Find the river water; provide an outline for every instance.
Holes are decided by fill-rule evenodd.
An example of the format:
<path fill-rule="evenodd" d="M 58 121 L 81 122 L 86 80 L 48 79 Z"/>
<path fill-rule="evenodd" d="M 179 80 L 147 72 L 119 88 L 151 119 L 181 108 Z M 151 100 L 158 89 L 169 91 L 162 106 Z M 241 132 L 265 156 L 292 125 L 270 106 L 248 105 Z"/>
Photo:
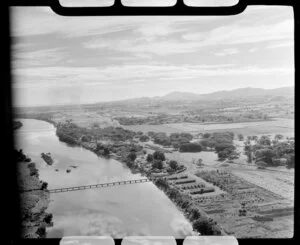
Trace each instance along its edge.
<path fill-rule="evenodd" d="M 182 238 L 188 235 L 192 235 L 192 227 L 183 215 L 167 197 L 151 182 L 137 184 L 61 193 L 50 194 L 51 201 L 46 212 L 52 213 L 54 226 L 47 229 L 48 238 L 59 238 L 63 236 L 104 235 L 109 235 L 115 238 L 121 238 L 127 235 L 150 235 L 155 236 L 170 235 L 176 238 Z M 30 119 L 20 119 L 24 126 L 15 131 L 16 148 L 21 149 L 35 162 L 39 171 L 41 180 L 48 182 L 48 189 L 101 183 L 119 180 L 126 180 L 142 178 L 140 174 L 132 174 L 128 168 L 116 160 L 97 157 L 94 153 L 80 147 L 71 147 L 64 143 L 59 141 L 55 133 L 55 127 L 47 122 Z M 54 160 L 54 165 L 48 166 L 40 156 L 42 152 L 46 153 L 50 152 Z M 71 173 L 66 173 L 66 169 L 71 169 Z M 70 166 L 77 166 L 76 169 Z"/>

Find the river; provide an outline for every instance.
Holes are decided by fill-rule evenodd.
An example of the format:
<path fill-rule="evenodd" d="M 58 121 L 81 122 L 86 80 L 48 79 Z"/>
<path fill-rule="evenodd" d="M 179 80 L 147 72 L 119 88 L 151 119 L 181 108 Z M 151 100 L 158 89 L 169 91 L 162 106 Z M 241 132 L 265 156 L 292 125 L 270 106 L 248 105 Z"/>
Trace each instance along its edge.
<path fill-rule="evenodd" d="M 121 238 L 130 235 L 150 235 L 154 236 L 169 235 L 180 238 L 193 234 L 191 225 L 165 194 L 152 183 L 144 183 L 106 188 L 51 194 L 51 200 L 47 212 L 52 213 L 54 226 L 47 229 L 47 238 L 59 238 L 64 236 L 109 235 L 115 238 Z M 126 180 L 142 178 L 140 174 L 132 174 L 128 168 L 116 160 L 100 158 L 93 153 L 81 147 L 72 147 L 59 141 L 55 133 L 55 127 L 47 122 L 30 119 L 17 119 L 23 123 L 23 127 L 15 131 L 16 148 L 21 149 L 36 163 L 41 180 L 48 182 L 48 189 L 101 183 L 119 180 Z M 40 156 L 42 152 L 46 153 L 50 152 L 54 160 L 54 165 L 48 166 Z M 71 169 L 70 174 L 65 171 Z M 70 166 L 77 166 L 76 169 Z"/>

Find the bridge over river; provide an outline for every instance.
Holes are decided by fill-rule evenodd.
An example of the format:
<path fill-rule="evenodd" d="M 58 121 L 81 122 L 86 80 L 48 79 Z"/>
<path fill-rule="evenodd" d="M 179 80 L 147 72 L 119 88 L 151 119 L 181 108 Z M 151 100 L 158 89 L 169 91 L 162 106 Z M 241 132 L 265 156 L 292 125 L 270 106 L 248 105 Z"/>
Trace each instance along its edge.
<path fill-rule="evenodd" d="M 98 184 L 87 185 L 70 187 L 58 188 L 46 190 L 47 192 L 52 193 L 57 193 L 66 192 L 83 190 L 90 189 L 101 188 L 110 187 L 114 187 L 122 185 L 134 184 L 141 183 L 150 182 L 155 179 L 154 178 L 148 179 L 149 178 L 145 178 L 141 179 L 127 180 L 111 182 Z M 24 192 L 41 191 L 41 189 L 31 189 L 27 190 L 20 190 L 20 192 Z"/>

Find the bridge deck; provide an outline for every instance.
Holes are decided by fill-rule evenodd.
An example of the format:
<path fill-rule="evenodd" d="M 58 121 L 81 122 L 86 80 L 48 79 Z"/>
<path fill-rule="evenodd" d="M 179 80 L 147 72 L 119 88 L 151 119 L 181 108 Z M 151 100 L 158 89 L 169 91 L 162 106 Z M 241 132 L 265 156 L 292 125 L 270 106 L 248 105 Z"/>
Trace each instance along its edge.
<path fill-rule="evenodd" d="M 120 181 L 105 183 L 98 184 L 79 186 L 70 187 L 62 188 L 58 188 L 46 190 L 50 193 L 58 193 L 65 192 L 82 190 L 98 188 L 112 187 L 122 185 L 134 184 L 141 183 L 150 182 L 153 180 L 151 179 L 136 179 L 132 180 Z M 20 192 L 42 191 L 39 189 L 33 189 L 31 190 L 23 190 Z"/>

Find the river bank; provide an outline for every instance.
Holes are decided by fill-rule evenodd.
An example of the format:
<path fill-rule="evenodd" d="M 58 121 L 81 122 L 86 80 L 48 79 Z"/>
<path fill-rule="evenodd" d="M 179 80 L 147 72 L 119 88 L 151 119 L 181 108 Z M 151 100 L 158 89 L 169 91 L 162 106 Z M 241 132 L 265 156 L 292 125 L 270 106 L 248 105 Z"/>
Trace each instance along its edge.
<path fill-rule="evenodd" d="M 50 194 L 50 202 L 46 212 L 52 213 L 54 226 L 47 228 L 47 238 L 59 238 L 66 236 L 110 235 L 114 238 L 120 238 L 130 235 L 149 235 L 156 236 L 169 235 L 179 238 L 194 234 L 192 226 L 169 198 L 151 182 L 141 184 L 121 186 L 114 188 L 99 188 L 91 190 L 68 192 L 61 194 Z M 102 157 L 80 146 L 71 146 L 59 140 L 56 134 L 56 127 L 40 120 L 30 119 L 22 119 L 23 127 L 20 131 L 16 131 L 16 148 L 24 150 L 36 164 L 39 171 L 40 178 L 47 182 L 50 189 L 85 185 L 143 178 L 139 173 L 133 174 L 125 164 L 108 157 Z M 41 157 L 41 152 L 50 152 L 55 163 L 53 166 L 46 164 Z M 66 174 L 66 170 L 73 166 L 78 166 L 77 168 Z"/>
<path fill-rule="evenodd" d="M 48 207 L 49 203 L 49 194 L 47 191 L 47 183 L 40 180 L 38 170 L 34 162 L 24 154 L 23 154 L 22 150 L 18 151 L 15 150 L 15 154 L 18 164 L 18 173 L 19 187 L 21 191 L 20 196 L 20 204 L 21 208 L 20 212 L 21 224 L 21 238 L 46 238 L 46 228 L 52 226 L 52 214 L 48 213 L 45 211 Z M 26 192 L 26 190 L 33 190 L 31 189 L 37 190 L 32 192 Z"/>

